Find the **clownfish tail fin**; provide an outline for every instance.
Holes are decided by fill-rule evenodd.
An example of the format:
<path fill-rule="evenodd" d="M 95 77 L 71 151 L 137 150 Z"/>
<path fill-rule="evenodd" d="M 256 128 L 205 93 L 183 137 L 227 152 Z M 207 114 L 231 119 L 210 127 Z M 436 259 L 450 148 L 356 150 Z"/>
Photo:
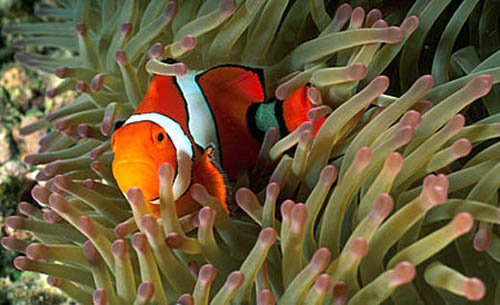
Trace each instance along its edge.
<path fill-rule="evenodd" d="M 253 104 L 249 109 L 247 118 L 252 132 L 257 139 L 262 140 L 265 131 L 271 127 L 277 128 L 279 132 L 279 136 L 283 137 L 298 128 L 303 122 L 311 121 L 308 117 L 308 111 L 315 107 L 311 102 L 309 95 L 309 91 L 311 87 L 308 85 L 298 89 L 283 101 L 277 99 L 270 102 Z M 315 135 L 325 120 L 325 118 L 312 122 L 316 126 Z"/>

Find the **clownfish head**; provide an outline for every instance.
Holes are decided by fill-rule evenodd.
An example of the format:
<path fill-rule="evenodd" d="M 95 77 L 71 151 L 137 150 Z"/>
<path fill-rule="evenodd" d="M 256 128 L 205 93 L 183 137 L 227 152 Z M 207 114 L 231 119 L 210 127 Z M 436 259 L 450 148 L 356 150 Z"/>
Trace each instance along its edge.
<path fill-rule="evenodd" d="M 152 214 L 159 215 L 159 169 L 162 164 L 169 163 L 175 168 L 176 166 L 176 150 L 170 138 L 162 127 L 150 121 L 139 121 L 131 124 L 127 124 L 117 129 L 114 133 L 112 139 L 112 148 L 114 152 L 114 158 L 112 164 L 112 168 L 113 174 L 121 191 L 126 194 L 131 187 L 138 187 L 142 191 L 146 205 Z"/>

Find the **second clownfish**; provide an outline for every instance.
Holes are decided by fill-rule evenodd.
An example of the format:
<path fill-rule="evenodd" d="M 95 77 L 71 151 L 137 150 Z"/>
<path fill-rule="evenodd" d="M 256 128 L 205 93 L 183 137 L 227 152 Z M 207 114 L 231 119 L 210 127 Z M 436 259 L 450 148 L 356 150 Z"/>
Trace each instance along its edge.
<path fill-rule="evenodd" d="M 191 183 L 183 192 L 176 201 L 178 217 L 197 210 L 201 207 L 190 197 L 189 190 L 194 183 L 202 183 L 211 195 L 217 197 L 227 210 L 228 188 L 227 181 L 235 178 L 242 170 L 250 168 L 256 161 L 265 131 L 271 127 L 276 127 L 281 137 L 294 130 L 302 123 L 308 121 L 307 113 L 312 107 L 308 95 L 309 86 L 300 88 L 284 101 L 279 100 L 265 101 L 264 84 L 260 70 L 232 65 L 214 67 L 205 71 L 190 71 L 182 76 L 169 76 L 157 75 L 153 76 L 147 94 L 129 119 L 115 131 L 112 137 L 112 148 L 114 152 L 112 170 L 120 190 L 126 194 L 131 187 L 141 188 L 148 209 L 156 218 L 160 217 L 159 204 L 159 183 L 158 170 L 163 163 L 169 163 L 178 171 L 177 165 L 179 154 L 186 154 L 192 161 Z M 315 122 L 317 129 L 325 119 Z"/>

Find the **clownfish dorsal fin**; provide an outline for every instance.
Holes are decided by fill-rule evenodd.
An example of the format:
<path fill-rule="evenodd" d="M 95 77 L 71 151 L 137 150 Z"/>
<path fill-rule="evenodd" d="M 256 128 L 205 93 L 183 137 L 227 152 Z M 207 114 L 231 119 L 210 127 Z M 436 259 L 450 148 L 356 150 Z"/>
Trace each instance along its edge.
<path fill-rule="evenodd" d="M 226 175 L 216 160 L 214 147 L 210 145 L 203 152 L 200 156 L 196 157 L 193 163 L 193 182 L 203 184 L 210 195 L 218 198 L 222 204 L 225 211 L 229 213 L 227 203 L 229 196 L 229 184 Z"/>
<path fill-rule="evenodd" d="M 234 65 L 225 65 L 223 66 L 218 66 L 201 73 L 197 76 L 197 80 L 201 87 L 210 86 L 216 86 L 221 93 L 229 91 L 234 94 L 244 97 L 248 100 L 256 102 L 261 102 L 265 100 L 264 89 L 263 72 L 261 69 L 257 69 Z"/>

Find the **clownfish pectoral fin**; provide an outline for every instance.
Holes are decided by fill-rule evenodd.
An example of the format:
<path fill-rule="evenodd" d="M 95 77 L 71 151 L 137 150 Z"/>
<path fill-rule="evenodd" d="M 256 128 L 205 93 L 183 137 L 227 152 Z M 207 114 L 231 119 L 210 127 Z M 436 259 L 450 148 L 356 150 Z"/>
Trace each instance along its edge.
<path fill-rule="evenodd" d="M 204 153 L 193 162 L 193 182 L 200 183 L 205 186 L 209 194 L 219 199 L 222 204 L 225 211 L 229 213 L 229 210 L 227 205 L 227 201 L 229 197 L 229 191 L 228 182 L 225 174 L 216 160 L 213 146 L 209 146 L 202 152 Z"/>
<path fill-rule="evenodd" d="M 282 113 L 286 129 L 290 132 L 298 128 L 301 124 L 305 122 L 310 121 L 307 115 L 309 111 L 314 107 L 311 103 L 309 96 L 310 85 L 308 85 L 300 88 L 283 101 L 282 106 Z M 316 134 L 326 118 L 323 118 L 313 123 L 316 127 L 314 134 L 315 136 Z"/>

